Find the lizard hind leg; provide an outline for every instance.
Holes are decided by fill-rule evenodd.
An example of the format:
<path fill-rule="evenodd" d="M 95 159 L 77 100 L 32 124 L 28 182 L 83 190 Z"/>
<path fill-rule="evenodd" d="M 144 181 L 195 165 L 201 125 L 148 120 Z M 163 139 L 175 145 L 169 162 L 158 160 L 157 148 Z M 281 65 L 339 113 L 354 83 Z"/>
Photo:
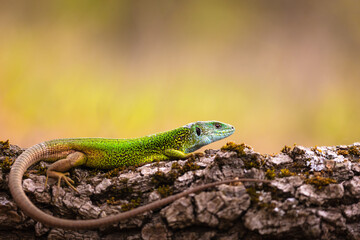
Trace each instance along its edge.
<path fill-rule="evenodd" d="M 58 179 L 58 187 L 60 187 L 61 180 L 64 180 L 66 184 L 74 190 L 77 191 L 77 189 L 71 184 L 74 184 L 74 181 L 68 177 L 69 175 L 68 170 L 74 167 L 82 165 L 86 162 L 86 157 L 84 153 L 79 152 L 75 152 L 70 154 L 64 159 L 61 159 L 57 161 L 50 165 L 47 171 L 47 177 L 46 179 L 49 177 Z M 45 185 L 47 182 L 47 180 L 46 181 Z"/>

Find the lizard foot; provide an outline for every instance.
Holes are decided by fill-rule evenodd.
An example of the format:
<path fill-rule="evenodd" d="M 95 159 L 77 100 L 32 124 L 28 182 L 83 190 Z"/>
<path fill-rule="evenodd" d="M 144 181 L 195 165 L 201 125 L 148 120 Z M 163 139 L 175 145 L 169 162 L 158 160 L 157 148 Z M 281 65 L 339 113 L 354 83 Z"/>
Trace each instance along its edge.
<path fill-rule="evenodd" d="M 71 178 L 67 177 L 70 175 L 69 172 L 64 173 L 53 171 L 50 172 L 51 176 L 51 177 L 56 178 L 58 179 L 58 183 L 57 185 L 60 189 L 61 180 L 64 180 L 67 185 L 75 191 L 78 192 L 78 190 L 73 186 L 74 182 Z M 46 183 L 49 176 L 49 173 L 47 176 Z"/>
<path fill-rule="evenodd" d="M 65 172 L 67 173 L 61 173 L 61 174 L 58 179 L 58 187 L 60 187 L 61 181 L 61 179 L 63 179 L 67 185 L 75 191 L 78 192 L 78 190 L 71 184 L 74 184 L 74 182 L 71 178 L 67 177 L 70 175 L 69 172 Z"/>

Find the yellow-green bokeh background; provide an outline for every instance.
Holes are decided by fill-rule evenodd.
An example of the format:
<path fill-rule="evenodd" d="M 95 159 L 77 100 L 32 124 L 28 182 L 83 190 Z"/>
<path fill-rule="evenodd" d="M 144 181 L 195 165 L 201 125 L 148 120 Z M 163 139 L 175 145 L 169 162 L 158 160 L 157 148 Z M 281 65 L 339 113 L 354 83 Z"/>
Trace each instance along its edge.
<path fill-rule="evenodd" d="M 48 139 L 68 137 L 135 137 L 170 129 L 198 120 L 217 120 L 229 123 L 236 127 L 236 133 L 228 139 L 249 144 L 259 151 L 267 153 L 277 153 L 285 144 L 322 145 L 347 144 L 360 140 L 360 95 L 360 4 L 356 1 L 174 1 L 74 1 L 68 0 L 44 1 L 9 1 L 0 3 L 0 140 L 9 139 L 13 143 L 26 147 Z M 219 147 L 225 140 L 209 147 Z"/>

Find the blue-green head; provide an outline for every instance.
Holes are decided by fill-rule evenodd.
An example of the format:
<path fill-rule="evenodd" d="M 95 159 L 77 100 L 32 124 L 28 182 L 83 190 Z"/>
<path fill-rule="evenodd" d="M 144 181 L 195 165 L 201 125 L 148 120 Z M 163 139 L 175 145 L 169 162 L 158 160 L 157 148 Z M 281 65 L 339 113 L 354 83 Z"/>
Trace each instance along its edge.
<path fill-rule="evenodd" d="M 185 153 L 189 153 L 195 151 L 203 146 L 204 146 L 227 137 L 233 134 L 236 128 L 228 124 L 216 121 L 197 121 L 199 122 L 190 123 L 182 127 L 190 129 L 190 134 L 187 141 L 184 145 L 185 149 L 184 150 Z"/>

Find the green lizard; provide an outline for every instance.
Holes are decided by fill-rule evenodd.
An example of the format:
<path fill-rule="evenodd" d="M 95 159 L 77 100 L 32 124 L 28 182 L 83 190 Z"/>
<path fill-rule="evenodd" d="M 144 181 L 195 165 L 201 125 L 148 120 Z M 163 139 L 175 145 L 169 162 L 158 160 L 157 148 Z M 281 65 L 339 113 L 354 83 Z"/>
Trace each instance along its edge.
<path fill-rule="evenodd" d="M 57 178 L 59 187 L 62 179 L 72 188 L 76 190 L 72 185 L 73 181 L 68 177 L 69 173 L 65 172 L 74 167 L 84 166 L 102 169 L 110 169 L 122 166 L 134 166 L 145 163 L 156 161 L 175 159 L 185 159 L 191 156 L 191 152 L 193 152 L 201 147 L 229 136 L 235 131 L 234 127 L 228 124 L 214 121 L 198 121 L 176 129 L 139 138 L 129 139 L 80 138 L 52 140 L 35 145 L 24 152 L 17 158 L 11 169 L 9 177 L 9 186 L 12 196 L 19 207 L 29 216 L 35 220 L 52 227 L 56 227 L 72 229 L 84 229 L 93 228 L 110 225 L 121 220 L 129 218 L 141 213 L 161 207 L 191 193 L 220 184 L 241 181 L 266 182 L 262 180 L 248 179 L 230 180 L 208 184 L 196 187 L 183 192 L 154 202 L 123 213 L 98 219 L 84 220 L 79 220 L 61 219 L 50 215 L 43 212 L 34 205 L 27 197 L 22 188 L 22 178 L 26 170 L 32 165 L 42 160 L 52 162 L 47 171 L 47 177 Z"/>

